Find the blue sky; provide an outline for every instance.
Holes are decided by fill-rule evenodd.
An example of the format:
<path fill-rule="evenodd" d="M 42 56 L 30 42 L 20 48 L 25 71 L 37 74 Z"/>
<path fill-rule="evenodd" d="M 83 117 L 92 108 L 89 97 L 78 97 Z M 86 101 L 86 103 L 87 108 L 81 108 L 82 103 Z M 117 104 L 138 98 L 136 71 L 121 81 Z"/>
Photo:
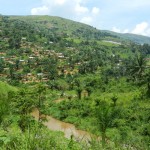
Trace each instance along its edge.
<path fill-rule="evenodd" d="M 115 32 L 128 33 L 140 34 L 143 35 L 150 36 L 150 0 L 0 0 L 0 14 L 5 15 L 47 15 L 58 16 L 66 18 L 91 25 L 99 29 L 103 29 L 115 31 Z"/>

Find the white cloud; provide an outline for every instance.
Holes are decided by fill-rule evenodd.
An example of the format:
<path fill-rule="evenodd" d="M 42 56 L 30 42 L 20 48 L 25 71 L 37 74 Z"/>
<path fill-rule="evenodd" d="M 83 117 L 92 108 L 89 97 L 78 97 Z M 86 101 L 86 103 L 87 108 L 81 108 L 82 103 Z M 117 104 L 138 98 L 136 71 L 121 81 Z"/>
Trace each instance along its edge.
<path fill-rule="evenodd" d="M 112 31 L 115 32 L 121 33 L 121 30 L 119 28 L 115 27 L 114 28 L 113 26 Z"/>
<path fill-rule="evenodd" d="M 136 25 L 136 26 L 132 31 L 131 33 L 135 34 L 146 35 L 147 35 L 150 29 L 149 24 L 147 22 L 143 22 L 141 23 Z"/>
<path fill-rule="evenodd" d="M 42 7 L 32 8 L 31 13 L 33 15 L 44 15 L 49 14 L 50 11 L 48 7 L 44 6 L 40 6 Z"/>
<path fill-rule="evenodd" d="M 142 22 L 138 24 L 133 28 L 135 29 L 131 30 L 127 29 L 121 30 L 120 28 L 114 27 L 113 26 L 112 31 L 120 33 L 129 33 L 141 35 L 148 36 L 150 36 L 150 25 L 146 22 Z"/>
<path fill-rule="evenodd" d="M 93 20 L 92 17 L 88 16 L 89 17 L 84 17 L 79 21 L 86 24 L 91 24 Z"/>
<path fill-rule="evenodd" d="M 88 1 L 89 0 L 41 0 L 42 2 L 42 7 L 32 8 L 31 13 L 33 15 L 47 15 L 58 16 L 70 19 L 81 22 L 87 24 L 91 25 L 96 26 L 99 14 L 100 11 L 98 7 L 94 7 L 94 6 L 90 9 L 91 5 L 89 8 Z"/>
<path fill-rule="evenodd" d="M 93 7 L 92 10 L 92 14 L 96 14 L 95 15 L 99 13 L 100 12 L 99 8 L 95 7 Z"/>
<path fill-rule="evenodd" d="M 143 35 L 150 36 L 150 21 L 148 17 L 149 12 L 150 1 L 146 0 L 131 0 L 121 0 L 123 1 L 116 0 L 114 3 L 114 0 L 109 0 L 109 4 L 107 1 L 101 2 L 97 0 L 91 2 L 88 0 L 41 0 L 41 6 L 34 8 L 31 9 L 31 14 L 34 15 L 47 15 L 58 16 L 70 19 L 77 21 L 94 26 L 98 28 L 104 28 L 108 29 L 108 30 L 112 28 L 112 31 L 122 33 L 130 33 L 139 34 Z M 147 20 L 147 22 L 142 22 L 136 25 L 137 19 L 138 20 Z M 140 13 L 138 13 L 139 11 L 140 9 Z M 133 28 L 134 23 L 135 25 Z M 116 24 L 117 21 L 117 26 Z M 113 28 L 111 27 L 114 26 Z"/>
<path fill-rule="evenodd" d="M 57 5 L 62 5 L 67 1 L 65 0 L 56 0 L 54 1 L 56 5 L 59 4 Z"/>
<path fill-rule="evenodd" d="M 122 33 L 129 33 L 129 29 L 120 30 L 122 29 L 115 27 L 113 27 L 112 30 L 113 32 Z"/>
<path fill-rule="evenodd" d="M 82 6 L 78 3 L 77 5 L 76 3 L 75 10 L 78 14 L 83 13 L 87 13 L 89 11 L 87 7 L 84 7 Z"/>
<path fill-rule="evenodd" d="M 41 0 L 43 5 L 43 6 L 35 8 L 33 8 L 34 12 L 35 10 L 39 10 L 38 11 L 44 7 L 47 7 L 50 11 L 51 9 L 51 13 L 57 16 L 61 16 L 63 17 L 77 15 L 83 15 L 83 13 L 88 13 L 89 11 L 88 7 L 86 7 L 86 1 L 88 0 L 71 0 L 73 1 L 67 0 Z M 33 14 L 32 10 L 31 9 L 31 14 Z M 50 16 L 51 14 L 47 11 Z"/>
<path fill-rule="evenodd" d="M 147 31 L 147 36 L 150 36 L 150 27 Z"/>

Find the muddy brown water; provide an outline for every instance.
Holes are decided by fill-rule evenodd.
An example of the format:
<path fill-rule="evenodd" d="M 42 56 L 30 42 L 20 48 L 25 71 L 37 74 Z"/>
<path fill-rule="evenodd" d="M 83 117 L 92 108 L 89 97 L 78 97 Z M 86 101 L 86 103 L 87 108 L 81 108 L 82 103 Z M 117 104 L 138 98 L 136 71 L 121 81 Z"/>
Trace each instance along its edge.
<path fill-rule="evenodd" d="M 77 141 L 87 141 L 85 142 L 91 141 L 91 137 L 93 137 L 93 135 L 85 131 L 79 130 L 72 124 L 68 123 L 66 123 L 62 121 L 56 119 L 51 116 L 45 115 L 40 115 L 40 117 L 42 117 L 46 119 L 46 121 L 43 121 L 43 124 L 49 129 L 55 131 L 61 131 L 63 132 L 65 137 L 69 139 L 72 135 L 73 137 L 73 139 Z M 36 107 L 32 112 L 31 114 L 37 121 L 39 118 L 39 111 Z"/>

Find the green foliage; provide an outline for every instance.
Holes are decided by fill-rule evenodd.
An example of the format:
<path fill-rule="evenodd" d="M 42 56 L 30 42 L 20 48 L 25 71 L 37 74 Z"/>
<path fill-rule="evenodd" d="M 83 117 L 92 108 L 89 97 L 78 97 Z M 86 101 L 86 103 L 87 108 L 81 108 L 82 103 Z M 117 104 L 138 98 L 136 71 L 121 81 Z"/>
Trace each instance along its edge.
<path fill-rule="evenodd" d="M 12 129 L 9 133 L 10 134 L 6 134 L 6 132 L 2 131 L 0 133 L 0 149 L 4 150 L 8 149 L 15 150 L 23 150 L 42 149 L 46 149 L 44 150 L 53 149 L 63 150 L 76 149 L 82 149 L 82 146 L 81 146 L 77 143 L 73 141 L 72 144 L 71 144 L 69 140 L 64 139 L 63 135 L 61 133 L 57 132 L 48 131 L 47 129 L 41 126 L 36 123 L 35 123 L 29 126 L 28 125 L 28 129 L 23 135 L 21 132 L 17 127 Z"/>
<path fill-rule="evenodd" d="M 150 46 L 147 44 L 139 45 L 123 39 L 132 39 L 137 41 L 133 35 L 125 35 L 121 39 L 122 35 L 111 33 L 107 31 L 100 31 L 92 27 L 61 18 L 57 17 L 41 16 L 27 16 L 23 17 L 17 16 L 1 16 L 0 29 L 1 29 L 0 36 L 0 79 L 18 87 L 17 88 L 10 86 L 4 82 L 0 82 L 0 145 L 1 149 L 16 149 L 20 150 L 33 149 L 55 149 L 74 150 L 87 149 L 91 150 L 108 149 L 149 149 L 150 132 L 149 125 L 149 117 L 150 107 L 149 103 L 150 91 L 149 52 Z M 74 141 L 73 135 L 70 140 L 65 139 L 62 134 L 50 131 L 41 124 L 47 124 L 42 122 L 43 114 L 50 115 L 62 121 L 73 123 L 78 128 L 93 133 L 95 138 L 91 137 L 91 141 L 87 143 L 79 142 Z M 36 122 L 31 116 L 33 108 L 39 108 L 39 118 Z M 142 37 L 141 41 L 149 38 Z"/>

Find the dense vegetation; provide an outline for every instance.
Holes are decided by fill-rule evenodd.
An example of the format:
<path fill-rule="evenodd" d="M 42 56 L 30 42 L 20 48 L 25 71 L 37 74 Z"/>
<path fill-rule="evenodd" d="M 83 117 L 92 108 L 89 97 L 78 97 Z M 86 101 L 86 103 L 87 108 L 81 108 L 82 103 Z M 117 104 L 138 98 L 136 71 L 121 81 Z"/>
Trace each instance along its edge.
<path fill-rule="evenodd" d="M 100 31 L 92 27 L 60 18 L 59 17 L 37 16 L 17 17 L 19 16 L 0 16 L 0 110 L 0 149 L 23 150 L 42 149 L 46 150 L 51 149 L 77 150 L 84 149 L 123 149 L 148 150 L 150 147 L 150 56 L 150 46 L 146 43 L 142 45 L 130 41 L 108 32 Z M 78 140 L 72 135 L 70 139 L 66 139 L 61 132 L 52 131 L 43 125 L 46 120 L 42 118 L 42 114 L 50 115 L 62 121 L 72 123 L 79 129 L 87 131 L 93 135 L 92 139 L 88 142 Z M 32 117 L 31 112 L 38 107 L 40 117 L 37 121 Z"/>

